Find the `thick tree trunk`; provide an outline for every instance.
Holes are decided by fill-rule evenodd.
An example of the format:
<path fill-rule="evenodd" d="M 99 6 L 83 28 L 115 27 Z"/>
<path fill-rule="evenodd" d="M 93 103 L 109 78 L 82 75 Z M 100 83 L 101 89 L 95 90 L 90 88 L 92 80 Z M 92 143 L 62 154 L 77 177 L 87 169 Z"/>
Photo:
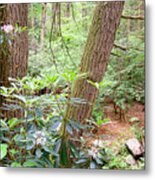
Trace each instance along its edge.
<path fill-rule="evenodd" d="M 47 4 L 45 3 L 43 3 L 42 6 L 42 12 L 41 25 L 41 31 L 40 36 L 41 48 L 45 47 L 44 46 L 44 39 L 45 35 L 46 21 L 46 8 Z"/>
<path fill-rule="evenodd" d="M 10 85 L 8 79 L 9 77 L 16 78 L 18 77 L 21 78 L 26 75 L 27 68 L 28 54 L 28 31 L 26 30 L 24 31 L 16 34 L 11 43 L 11 44 L 6 41 L 1 44 L 0 45 L 0 81 L 2 86 L 6 86 L 7 87 Z M 26 4 L 9 4 L 7 5 L 1 5 L 0 20 L 0 25 L 2 26 L 8 24 L 13 25 L 11 26 L 15 27 L 17 23 L 19 27 L 27 27 L 28 20 L 27 22 L 28 9 L 28 5 Z M 12 116 L 16 116 L 15 113 L 11 114 L 12 113 L 6 113 L 5 111 L 5 116 Z M 4 100 L 1 96 L 0 101 L 0 107 L 2 107 L 2 102 L 3 104 Z"/>
<path fill-rule="evenodd" d="M 95 10 L 92 24 L 84 51 L 81 62 L 80 67 L 80 74 L 84 73 L 88 74 L 87 78 L 80 78 L 75 81 L 72 91 L 71 97 L 81 98 L 86 100 L 88 102 L 85 104 L 81 104 L 77 106 L 69 105 L 67 109 L 66 116 L 65 118 L 70 119 L 74 119 L 82 123 L 84 123 L 86 119 L 90 118 L 92 112 L 93 106 L 98 95 L 98 89 L 94 86 L 90 84 L 87 80 L 89 80 L 95 83 L 99 83 L 102 80 L 107 64 L 113 45 L 115 38 L 116 31 L 120 23 L 120 19 L 122 14 L 124 2 L 100 2 L 97 6 Z"/>

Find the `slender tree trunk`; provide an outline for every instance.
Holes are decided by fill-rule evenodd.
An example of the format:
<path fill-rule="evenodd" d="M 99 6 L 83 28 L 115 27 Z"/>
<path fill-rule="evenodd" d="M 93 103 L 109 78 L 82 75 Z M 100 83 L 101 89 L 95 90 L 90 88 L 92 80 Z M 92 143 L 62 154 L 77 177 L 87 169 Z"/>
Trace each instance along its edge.
<path fill-rule="evenodd" d="M 98 95 L 98 89 L 94 86 L 88 82 L 88 80 L 98 84 L 102 80 L 108 61 L 113 45 L 115 38 L 116 31 L 120 23 L 120 19 L 122 14 L 124 4 L 123 0 L 118 2 L 99 2 L 95 10 L 93 19 L 89 34 L 81 61 L 80 68 L 80 74 L 87 73 L 87 78 L 80 78 L 76 80 L 72 89 L 71 97 L 81 98 L 86 100 L 88 102 L 85 104 L 81 104 L 77 106 L 70 105 L 69 103 L 66 114 L 66 119 L 74 119 L 82 123 L 84 123 L 86 119 L 90 118 L 92 112 L 93 106 Z"/>
<path fill-rule="evenodd" d="M 144 0 L 142 0 L 140 4 L 139 13 L 141 17 L 144 17 L 144 8 L 145 4 Z M 139 21 L 139 29 L 140 31 L 143 27 L 144 29 L 144 21 Z"/>
<path fill-rule="evenodd" d="M 41 31 L 40 36 L 41 48 L 45 47 L 44 46 L 44 39 L 45 35 L 46 21 L 46 9 L 47 5 L 48 4 L 44 3 L 42 5 L 42 12 L 41 25 Z"/>
<path fill-rule="evenodd" d="M 60 16 L 59 7 L 59 3 L 52 3 L 52 10 L 53 18 L 52 16 L 53 22 L 52 21 L 53 25 L 52 23 L 53 28 L 53 34 L 56 36 L 60 35 L 59 34 L 59 14 Z"/>
<path fill-rule="evenodd" d="M 85 17 L 87 14 L 87 10 L 85 6 L 87 2 L 82 2 L 82 17 Z"/>
<path fill-rule="evenodd" d="M 84 18 L 83 22 L 83 26 L 86 31 L 88 30 L 88 24 L 86 23 L 85 18 L 87 16 L 87 12 L 86 3 L 90 3 L 88 2 L 82 2 L 82 11 L 81 13 L 82 15 L 83 20 Z"/>
<path fill-rule="evenodd" d="M 16 78 L 18 77 L 21 78 L 26 75 L 27 68 L 28 54 L 28 31 L 26 30 L 24 31 L 16 34 L 11 43 L 9 43 L 6 41 L 1 44 L 0 45 L 0 81 L 2 86 L 4 86 L 8 87 L 10 84 L 8 79 L 9 77 Z M 27 27 L 27 23 L 28 23 L 27 19 L 28 11 L 28 5 L 26 4 L 10 4 L 6 5 L 0 5 L 2 7 L 0 13 L 0 21 L 1 19 L 0 25 L 2 26 L 8 24 L 12 25 L 14 28 L 16 24 L 21 27 Z M 14 117 L 19 113 L 4 112 L 6 117 L 10 117 L 10 116 Z M 0 107 L 2 107 L 3 102 L 4 104 L 4 100 L 1 96 L 0 101 Z"/>
<path fill-rule="evenodd" d="M 36 47 L 35 34 L 35 19 L 34 10 L 34 6 L 35 5 L 31 4 L 31 27 L 32 31 L 31 44 L 32 50 L 36 52 Z"/>
<path fill-rule="evenodd" d="M 68 3 L 70 2 L 66 3 L 66 17 L 69 18 L 70 16 L 70 3 Z"/>

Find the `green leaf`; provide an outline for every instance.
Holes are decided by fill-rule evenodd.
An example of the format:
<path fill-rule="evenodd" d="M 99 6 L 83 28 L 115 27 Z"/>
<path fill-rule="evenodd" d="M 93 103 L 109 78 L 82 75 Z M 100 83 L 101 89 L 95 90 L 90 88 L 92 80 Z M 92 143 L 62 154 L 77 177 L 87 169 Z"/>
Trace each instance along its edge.
<path fill-rule="evenodd" d="M 16 134 L 13 138 L 14 141 L 19 142 L 22 140 L 26 140 L 25 139 L 24 135 L 20 134 Z"/>
<path fill-rule="evenodd" d="M 97 121 L 97 125 L 102 126 L 100 125 L 106 124 L 110 122 L 110 119 L 108 118 L 104 118 L 106 119 L 101 120 L 103 119 L 98 119 Z"/>
<path fill-rule="evenodd" d="M 76 161 L 76 164 L 82 164 L 87 162 L 87 159 L 78 159 L 80 160 Z"/>
<path fill-rule="evenodd" d="M 91 163 L 90 161 L 90 169 L 95 169 L 96 167 L 96 163 L 92 161 Z"/>
<path fill-rule="evenodd" d="M 100 165 L 103 165 L 104 164 L 102 160 L 98 158 L 95 158 L 96 163 Z"/>
<path fill-rule="evenodd" d="M 79 154 L 76 146 L 73 145 L 75 144 L 71 143 L 73 142 L 69 140 L 68 143 L 70 149 L 72 154 L 75 158 L 78 158 Z"/>
<path fill-rule="evenodd" d="M 18 151 L 14 149 L 10 149 L 12 150 L 9 150 L 12 155 L 14 155 L 18 153 Z"/>
<path fill-rule="evenodd" d="M 138 117 L 134 117 L 130 118 L 129 122 L 139 122 L 140 121 Z"/>
<path fill-rule="evenodd" d="M 8 127 L 5 121 L 4 120 L 0 120 L 0 126 L 4 128 L 8 128 Z"/>
<path fill-rule="evenodd" d="M 25 31 L 27 28 L 25 25 L 23 28 L 22 26 L 21 32 Z"/>
<path fill-rule="evenodd" d="M 2 86 L 1 88 L 0 86 L 0 91 L 1 89 L 0 94 L 3 95 L 7 95 L 8 89 L 7 88 Z"/>
<path fill-rule="evenodd" d="M 55 152 L 58 153 L 60 149 L 61 145 L 62 139 L 57 139 L 55 142 Z"/>
<path fill-rule="evenodd" d="M 1 161 L 7 154 L 7 151 L 8 145 L 6 144 L 0 144 L 0 157 Z"/>
<path fill-rule="evenodd" d="M 24 96 L 20 95 L 13 94 L 15 95 L 12 96 L 19 100 L 25 104 L 26 104 L 26 98 Z"/>
<path fill-rule="evenodd" d="M 27 139 L 26 142 L 26 150 L 30 150 L 34 148 L 35 144 L 35 140 L 33 139 Z"/>
<path fill-rule="evenodd" d="M 87 78 L 88 74 L 89 73 L 83 73 L 76 75 L 76 76 L 75 80 L 80 79 L 82 79 Z"/>
<path fill-rule="evenodd" d="M 38 164 L 34 161 L 33 160 L 30 160 L 26 161 L 23 165 L 23 167 L 37 167 Z"/>
<path fill-rule="evenodd" d="M 35 153 L 38 159 L 39 158 L 43 155 L 41 154 L 43 154 L 41 150 L 39 149 L 37 149 Z"/>
<path fill-rule="evenodd" d="M 99 83 L 91 81 L 92 80 L 87 80 L 88 84 L 89 82 L 90 84 L 98 89 L 99 89 Z"/>
<path fill-rule="evenodd" d="M 54 156 L 59 156 L 59 154 L 54 150 L 53 150 L 51 146 L 47 147 L 49 146 L 42 146 L 44 150 L 45 151 L 49 153 Z"/>
<path fill-rule="evenodd" d="M 68 164 L 67 153 L 67 148 L 65 140 L 62 144 L 60 154 L 61 161 L 62 165 L 67 165 Z"/>
<path fill-rule="evenodd" d="M 73 130 L 70 124 L 68 123 L 67 122 L 66 128 L 69 134 L 73 135 Z"/>
<path fill-rule="evenodd" d="M 22 165 L 18 162 L 13 162 L 11 165 L 11 167 L 22 167 Z"/>
<path fill-rule="evenodd" d="M 51 128 L 52 131 L 58 131 L 61 125 L 61 122 L 57 122 L 53 124 Z"/>
<path fill-rule="evenodd" d="M 23 122 L 23 120 L 14 118 L 13 118 L 9 120 L 8 123 L 10 128 L 14 128 L 14 127 L 22 122 Z"/>
<path fill-rule="evenodd" d="M 74 120 L 70 120 L 70 123 L 74 130 L 75 129 L 77 131 L 81 130 L 79 129 L 84 129 L 85 126 L 82 125 L 78 122 Z"/>

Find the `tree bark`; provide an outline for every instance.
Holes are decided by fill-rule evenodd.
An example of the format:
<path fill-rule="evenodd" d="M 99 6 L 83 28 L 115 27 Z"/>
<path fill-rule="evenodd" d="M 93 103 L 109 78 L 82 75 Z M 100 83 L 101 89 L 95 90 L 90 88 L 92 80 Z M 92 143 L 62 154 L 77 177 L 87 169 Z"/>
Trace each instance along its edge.
<path fill-rule="evenodd" d="M 44 46 L 44 39 L 45 35 L 46 21 L 46 8 L 47 4 L 45 3 L 43 3 L 42 6 L 42 12 L 41 25 L 41 31 L 40 36 L 41 48 L 45 47 Z"/>
<path fill-rule="evenodd" d="M 116 31 L 120 23 L 121 16 L 123 10 L 124 2 L 120 1 L 118 2 L 100 2 L 96 7 L 92 23 L 84 51 L 81 61 L 79 74 L 87 73 L 87 78 L 80 78 L 75 81 L 72 90 L 71 97 L 85 99 L 88 103 L 76 106 L 69 104 L 67 110 L 65 118 L 69 119 L 73 119 L 78 121 L 84 123 L 86 119 L 90 118 L 93 108 L 93 106 L 98 95 L 98 89 L 94 86 L 88 82 L 88 80 L 98 84 L 102 80 L 108 61 L 113 45 L 115 38 Z"/>
<path fill-rule="evenodd" d="M 4 86 L 8 87 L 10 84 L 8 79 L 9 77 L 16 78 L 21 78 L 26 75 L 28 58 L 28 32 L 26 29 L 25 31 L 17 33 L 16 34 L 11 43 L 11 44 L 6 41 L 1 44 L 0 45 L 0 81 L 2 86 Z M 0 5 L 1 6 L 0 19 L 1 19 L 0 24 L 1 26 L 9 24 L 13 26 L 14 27 L 15 27 L 17 23 L 19 27 L 27 27 L 28 20 L 27 15 L 28 17 L 28 5 L 26 4 L 10 4 L 6 5 Z M 4 100 L 1 96 L 0 101 L 0 107 L 2 107 L 3 102 L 4 104 Z M 10 116 L 10 114 L 14 117 L 17 115 L 5 112 L 5 116 Z M 8 52 L 4 52 L 4 46 L 6 51 Z"/>
<path fill-rule="evenodd" d="M 82 17 L 85 17 L 87 15 L 87 11 L 86 7 L 85 7 L 87 2 L 82 2 Z"/>
<path fill-rule="evenodd" d="M 34 52 L 35 50 L 35 53 L 37 53 L 36 50 L 36 46 L 35 33 L 35 18 L 34 9 L 34 5 L 32 4 L 30 5 L 31 9 L 31 27 L 32 31 L 31 42 L 31 48 Z"/>
<path fill-rule="evenodd" d="M 60 3 L 52 3 L 52 20 L 53 18 L 52 25 L 52 34 L 54 34 L 56 36 L 60 35 L 59 34 L 59 23 L 60 9 Z"/>
<path fill-rule="evenodd" d="M 70 16 L 70 2 L 66 3 L 66 17 L 69 18 Z"/>

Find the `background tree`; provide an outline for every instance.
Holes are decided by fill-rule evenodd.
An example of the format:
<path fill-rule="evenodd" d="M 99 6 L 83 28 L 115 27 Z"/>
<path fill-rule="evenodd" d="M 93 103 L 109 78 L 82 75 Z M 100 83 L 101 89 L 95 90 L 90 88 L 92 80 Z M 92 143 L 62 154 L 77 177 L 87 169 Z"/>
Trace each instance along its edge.
<path fill-rule="evenodd" d="M 70 16 L 70 3 L 68 3 L 70 2 L 66 3 L 66 13 L 65 13 L 67 18 L 71 17 Z"/>
<path fill-rule="evenodd" d="M 44 41 L 46 26 L 46 11 L 47 5 L 48 4 L 44 3 L 42 5 L 42 11 L 41 24 L 41 28 L 40 39 L 41 47 L 42 49 L 44 45 Z"/>

